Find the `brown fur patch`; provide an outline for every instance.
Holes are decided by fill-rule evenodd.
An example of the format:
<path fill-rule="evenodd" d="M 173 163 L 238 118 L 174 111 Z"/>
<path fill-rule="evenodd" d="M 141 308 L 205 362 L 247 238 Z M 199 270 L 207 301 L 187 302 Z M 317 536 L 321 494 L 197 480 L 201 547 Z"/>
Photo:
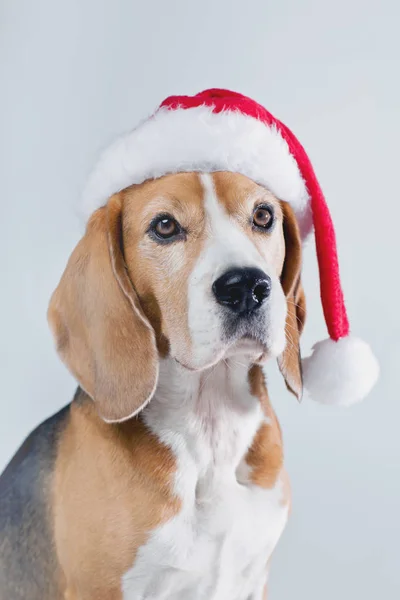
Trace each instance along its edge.
<path fill-rule="evenodd" d="M 303 388 L 300 346 L 300 336 L 303 329 L 306 316 L 305 298 L 301 282 L 302 251 L 300 234 L 296 218 L 292 209 L 287 203 L 281 202 L 284 218 L 285 259 L 281 277 L 281 283 L 287 299 L 286 338 L 286 346 L 285 350 L 278 360 L 279 367 L 284 378 L 288 389 L 301 401 Z"/>
<path fill-rule="evenodd" d="M 68 599 L 83 598 L 90 600 L 119 600 L 121 596 L 121 577 L 133 564 L 138 548 L 145 543 L 150 532 L 157 526 L 171 518 L 179 511 L 180 502 L 174 495 L 172 489 L 176 464 L 172 453 L 148 430 L 140 419 L 133 419 L 123 424 L 107 425 L 98 416 L 90 399 L 81 391 L 81 400 L 72 404 L 70 422 L 60 441 L 54 480 L 54 506 L 55 538 L 58 557 L 67 582 Z"/>
<path fill-rule="evenodd" d="M 259 398 L 264 411 L 270 422 L 262 424 L 258 430 L 251 446 L 246 455 L 246 462 L 251 468 L 250 478 L 251 482 L 264 488 L 272 488 L 276 483 L 281 473 L 283 465 L 283 450 L 281 432 L 278 421 L 270 403 L 267 390 L 265 384 L 265 379 L 261 367 L 257 366 L 253 366 L 249 373 L 249 379 L 251 394 Z"/>
<path fill-rule="evenodd" d="M 182 348 L 180 354 L 186 354 L 190 349 L 191 342 L 188 324 L 188 280 L 203 246 L 206 234 L 205 227 L 203 199 L 204 193 L 198 173 L 184 173 L 166 176 L 157 180 L 129 188 L 123 193 L 123 227 L 124 253 L 129 274 L 141 301 L 144 311 L 155 329 L 158 346 L 165 356 L 171 343 Z M 151 222 L 157 214 L 170 214 L 188 233 L 188 241 L 184 243 L 156 244 L 146 233 Z"/>

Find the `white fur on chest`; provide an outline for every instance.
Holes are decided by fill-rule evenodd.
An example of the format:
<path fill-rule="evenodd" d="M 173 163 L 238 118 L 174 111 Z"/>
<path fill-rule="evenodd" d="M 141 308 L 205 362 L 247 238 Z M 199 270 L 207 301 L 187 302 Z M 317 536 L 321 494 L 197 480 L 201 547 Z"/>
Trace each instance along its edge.
<path fill-rule="evenodd" d="M 283 491 L 280 480 L 272 490 L 263 489 L 248 482 L 246 476 L 248 470 L 244 457 L 259 427 L 265 418 L 258 400 L 250 394 L 246 367 L 239 365 L 222 365 L 201 377 L 192 375 L 188 386 L 187 373 L 180 374 L 186 380 L 179 385 L 179 369 L 166 360 L 161 369 L 178 369 L 173 378 L 161 377 L 162 384 L 145 414 L 146 423 L 159 438 L 173 450 L 177 460 L 178 468 L 175 479 L 175 492 L 181 502 L 181 510 L 176 516 L 152 532 L 146 544 L 140 548 L 134 565 L 125 575 L 123 581 L 123 600 L 262 600 L 264 587 L 267 579 L 267 562 L 282 532 L 287 520 L 287 507 L 282 504 Z M 174 381 L 174 390 L 167 381 Z"/>

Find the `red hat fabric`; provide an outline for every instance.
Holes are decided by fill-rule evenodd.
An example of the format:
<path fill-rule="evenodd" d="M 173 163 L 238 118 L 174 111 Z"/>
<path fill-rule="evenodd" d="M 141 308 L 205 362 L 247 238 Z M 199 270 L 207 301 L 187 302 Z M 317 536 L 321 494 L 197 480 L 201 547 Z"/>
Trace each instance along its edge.
<path fill-rule="evenodd" d="M 314 227 L 320 279 L 321 298 L 329 339 L 315 345 L 311 356 L 303 361 L 304 381 L 305 387 L 313 398 L 323 403 L 348 405 L 361 399 L 369 392 L 378 377 L 379 367 L 368 345 L 349 334 L 349 325 L 340 280 L 335 231 L 325 198 L 305 150 L 290 129 L 254 100 L 235 92 L 221 89 L 209 89 L 193 96 L 171 96 L 164 100 L 154 114 L 129 133 L 116 140 L 103 154 L 88 183 L 84 200 L 88 214 L 104 204 L 109 196 L 130 185 L 170 173 L 194 171 L 204 172 L 227 171 L 242 173 L 270 190 L 280 199 L 288 202 L 296 214 L 303 241 Z"/>

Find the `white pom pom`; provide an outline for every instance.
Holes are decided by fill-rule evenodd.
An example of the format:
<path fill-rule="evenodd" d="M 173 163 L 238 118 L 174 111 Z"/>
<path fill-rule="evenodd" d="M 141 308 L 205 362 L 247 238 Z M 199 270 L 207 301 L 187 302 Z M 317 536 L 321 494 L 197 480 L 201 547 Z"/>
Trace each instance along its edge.
<path fill-rule="evenodd" d="M 324 404 L 348 406 L 361 400 L 368 394 L 378 379 L 379 371 L 379 365 L 368 344 L 355 337 L 348 336 L 337 341 L 327 339 L 315 344 L 311 356 L 302 360 L 304 386 L 313 400 Z"/>

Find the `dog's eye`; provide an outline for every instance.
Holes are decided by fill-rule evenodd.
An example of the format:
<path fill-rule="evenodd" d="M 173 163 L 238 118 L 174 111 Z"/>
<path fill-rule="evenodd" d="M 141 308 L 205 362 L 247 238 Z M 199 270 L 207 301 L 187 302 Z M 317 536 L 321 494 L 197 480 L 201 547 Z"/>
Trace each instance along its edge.
<path fill-rule="evenodd" d="M 177 221 L 172 217 L 168 215 L 160 215 L 152 221 L 149 229 L 149 233 L 155 238 L 160 241 L 169 241 L 181 235 L 183 231 L 181 227 Z"/>
<path fill-rule="evenodd" d="M 253 226 L 258 229 L 270 230 L 274 222 L 274 216 L 272 207 L 264 205 L 256 207 L 253 213 Z"/>
<path fill-rule="evenodd" d="M 155 230 L 158 235 L 163 238 L 167 238 L 171 237 L 180 231 L 178 230 L 177 223 L 173 220 L 169 218 L 164 218 L 159 220 L 155 226 Z"/>

